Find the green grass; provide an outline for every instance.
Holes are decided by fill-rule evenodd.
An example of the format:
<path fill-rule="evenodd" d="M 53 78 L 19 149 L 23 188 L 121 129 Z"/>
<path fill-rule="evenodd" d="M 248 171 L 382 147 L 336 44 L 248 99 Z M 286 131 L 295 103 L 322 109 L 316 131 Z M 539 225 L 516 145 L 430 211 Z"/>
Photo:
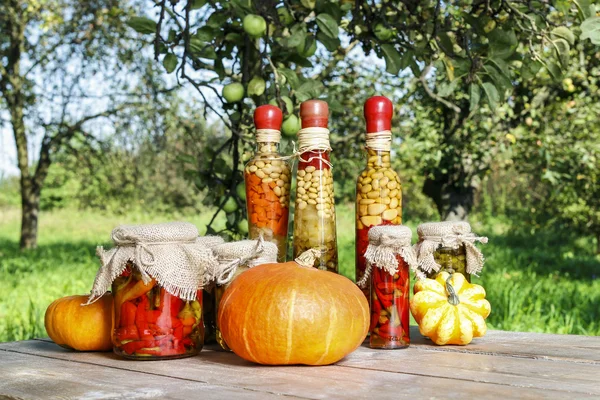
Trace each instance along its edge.
<path fill-rule="evenodd" d="M 489 236 L 490 243 L 482 247 L 487 260 L 482 276 L 473 280 L 484 285 L 492 306 L 492 314 L 488 320 L 489 328 L 507 330 L 600 335 L 600 279 L 600 258 L 593 253 L 594 246 L 591 239 L 574 237 L 563 232 L 546 232 L 532 237 L 510 231 L 506 223 L 496 221 L 492 223 L 472 223 L 476 232 Z M 41 213 L 39 247 L 36 251 L 22 252 L 18 250 L 19 212 L 14 208 L 0 210 L 0 342 L 26 339 L 45 335 L 43 320 L 45 309 L 56 298 L 67 295 L 89 293 L 98 265 L 94 250 L 97 245 L 110 246 L 110 231 L 116 226 L 123 223 L 159 222 L 173 219 L 186 220 L 196 224 L 202 232 L 210 215 L 172 216 L 136 213 L 125 216 L 108 215 L 90 211 L 59 210 Z M 340 271 L 343 275 L 354 278 L 354 222 L 351 207 L 338 207 L 338 238 Z M 408 226 L 415 228 L 409 221 Z"/>

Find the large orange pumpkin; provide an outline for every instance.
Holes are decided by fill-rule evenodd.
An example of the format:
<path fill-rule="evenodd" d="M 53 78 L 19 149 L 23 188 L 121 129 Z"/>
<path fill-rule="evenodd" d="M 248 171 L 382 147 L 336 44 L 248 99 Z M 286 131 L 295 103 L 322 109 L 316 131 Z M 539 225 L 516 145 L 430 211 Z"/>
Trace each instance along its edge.
<path fill-rule="evenodd" d="M 55 300 L 48 308 L 45 315 L 45 328 L 50 338 L 57 344 L 63 347 L 80 351 L 112 351 L 111 333 L 113 312 L 113 298 L 111 294 L 107 293 L 95 302 L 86 306 L 81 305 L 87 302 L 89 296 L 81 295 L 69 296 Z"/>
<path fill-rule="evenodd" d="M 278 365 L 296 364 L 325 365 L 337 362 L 358 347 L 366 337 L 369 325 L 369 307 L 367 301 L 359 288 L 347 278 L 333 273 L 316 269 L 312 267 L 302 266 L 296 262 L 265 264 L 254 267 L 238 276 L 226 290 L 219 305 L 218 323 L 225 342 L 237 355 L 247 360 L 261 364 Z"/>

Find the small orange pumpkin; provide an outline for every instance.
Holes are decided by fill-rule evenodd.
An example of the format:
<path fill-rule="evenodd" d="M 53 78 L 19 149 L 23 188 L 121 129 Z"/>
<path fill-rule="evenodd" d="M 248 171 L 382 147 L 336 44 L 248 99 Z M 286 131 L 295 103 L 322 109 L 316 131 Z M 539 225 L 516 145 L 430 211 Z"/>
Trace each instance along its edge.
<path fill-rule="evenodd" d="M 338 274 L 313 268 L 313 262 L 309 261 L 305 263 L 292 262 L 260 265 L 252 268 L 238 276 L 229 286 L 224 293 L 219 306 L 218 322 L 223 338 L 229 347 L 240 357 L 259 364 L 278 365 L 300 364 L 313 365 L 325 365 L 337 362 L 358 347 L 366 337 L 369 326 L 369 308 L 367 300 L 358 287 L 348 279 Z"/>
<path fill-rule="evenodd" d="M 113 312 L 113 297 L 111 293 L 106 293 L 94 303 L 84 306 L 88 299 L 87 295 L 77 295 L 65 297 L 56 300 L 47 308 L 45 316 L 45 328 L 50 338 L 57 344 L 65 348 L 81 351 L 112 351 L 111 335 Z"/>

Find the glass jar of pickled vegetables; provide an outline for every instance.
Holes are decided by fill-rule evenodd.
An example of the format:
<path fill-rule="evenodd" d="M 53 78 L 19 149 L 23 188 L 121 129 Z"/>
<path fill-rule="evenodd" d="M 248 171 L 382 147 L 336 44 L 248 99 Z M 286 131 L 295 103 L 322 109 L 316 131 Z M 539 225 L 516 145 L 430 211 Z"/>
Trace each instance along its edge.
<path fill-rule="evenodd" d="M 181 222 L 133 226 L 121 226 L 113 230 L 112 237 L 115 247 L 107 251 L 101 247 L 96 250 L 102 264 L 95 279 L 90 301 L 94 301 L 112 286 L 114 309 L 112 340 L 115 353 L 128 359 L 145 360 L 180 358 L 197 354 L 203 346 L 204 330 L 202 303 L 202 288 L 219 264 L 212 251 L 198 240 L 198 229 L 192 224 Z"/>
<path fill-rule="evenodd" d="M 216 342 L 216 315 L 214 314 L 215 302 L 214 282 L 210 282 L 204 287 L 203 294 L 203 299 L 202 303 L 203 307 L 204 331 L 204 343 L 207 344 Z M 217 245 L 224 243 L 223 237 L 215 236 L 209 236 L 198 237 L 197 242 L 210 249 L 211 249 Z"/>
<path fill-rule="evenodd" d="M 115 279 L 112 285 L 112 290 L 115 306 L 113 338 L 114 352 L 124 358 L 139 359 L 151 359 L 180 358 L 197 354 L 202 349 L 204 337 L 204 325 L 202 315 L 202 290 L 197 291 L 196 300 L 186 301 L 177 296 L 170 293 L 153 278 L 145 284 L 139 269 L 132 263 L 128 263 L 127 267 L 119 277 Z"/>
<path fill-rule="evenodd" d="M 291 166 L 287 158 L 280 156 L 278 148 L 281 136 L 280 129 L 282 121 L 282 113 L 280 109 L 271 105 L 262 105 L 255 110 L 254 117 L 257 145 L 255 156 L 245 165 L 245 173 L 246 199 L 249 224 L 249 239 L 257 239 L 262 236 L 265 240 L 275 243 L 279 250 L 279 262 L 284 262 L 286 257 L 290 194 Z"/>
<path fill-rule="evenodd" d="M 298 133 L 299 159 L 297 172 L 293 240 L 293 257 L 295 258 L 307 250 L 314 249 L 320 251 L 320 256 L 315 262 L 315 267 L 324 270 L 338 272 L 336 233 L 336 221 L 332 166 L 330 160 L 330 151 L 328 123 L 328 106 L 326 102 L 319 100 L 310 100 L 302 103 L 300 109 L 302 128 Z"/>
<path fill-rule="evenodd" d="M 217 269 L 219 271 L 216 277 L 214 315 L 218 315 L 219 304 L 223 295 L 228 287 L 235 278 L 250 268 L 263 264 L 277 262 L 278 256 L 278 247 L 275 243 L 269 242 L 265 242 L 262 238 L 257 240 L 247 240 L 236 242 L 225 243 L 214 248 L 213 251 L 219 262 Z M 217 323 L 216 326 L 216 341 L 225 350 L 230 350 L 222 336 Z"/>
<path fill-rule="evenodd" d="M 369 286 L 371 302 L 370 347 L 381 349 L 395 349 L 407 347 L 410 343 L 409 320 L 409 298 L 410 284 L 409 267 L 416 270 L 416 256 L 411 245 L 412 231 L 406 226 L 377 226 L 369 230 L 369 244 L 365 255 L 368 266 L 362 279 L 358 282 L 360 286 Z"/>
<path fill-rule="evenodd" d="M 450 273 L 462 273 L 470 283 L 472 274 L 477 274 L 482 270 L 484 262 L 483 256 L 479 249 L 473 244 L 476 242 L 487 243 L 487 237 L 480 237 L 471 232 L 471 227 L 469 223 L 462 221 L 446 221 L 442 222 L 430 222 L 419 225 L 417 229 L 419 240 L 415 247 L 417 254 L 420 273 L 429 278 L 434 278 L 441 270 Z"/>
<path fill-rule="evenodd" d="M 368 233 L 372 227 L 383 225 L 398 225 L 402 223 L 402 193 L 400 180 L 398 175 L 391 167 L 391 160 L 390 155 L 392 134 L 391 133 L 391 122 L 393 114 L 393 106 L 390 100 L 382 96 L 373 96 L 366 101 L 364 107 L 364 115 L 366 122 L 366 136 L 367 166 L 358 177 L 356 191 L 356 262 L 355 266 L 356 280 L 360 281 L 365 273 L 366 267 L 365 253 L 369 242 Z M 369 298 L 369 285 L 366 285 L 362 292 Z"/>

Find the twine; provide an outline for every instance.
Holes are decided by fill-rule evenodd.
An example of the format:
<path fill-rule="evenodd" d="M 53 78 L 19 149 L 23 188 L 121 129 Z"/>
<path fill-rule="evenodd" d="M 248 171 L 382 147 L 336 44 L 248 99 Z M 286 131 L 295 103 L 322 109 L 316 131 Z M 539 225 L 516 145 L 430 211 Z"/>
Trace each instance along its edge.
<path fill-rule="evenodd" d="M 265 241 L 261 234 L 258 239 L 254 241 L 245 241 L 225 244 L 226 248 L 216 248 L 215 253 L 229 253 L 238 254 L 253 242 L 256 242 L 254 248 L 241 257 L 227 258 L 229 257 L 224 255 L 219 257 L 220 264 L 217 268 L 215 275 L 215 280 L 218 285 L 226 285 L 232 281 L 238 268 L 242 266 L 246 266 L 250 268 L 263 264 L 269 263 L 273 263 L 277 261 L 277 248 L 275 244 Z"/>
<path fill-rule="evenodd" d="M 391 151 L 391 145 L 392 133 L 389 129 L 385 131 L 370 133 L 366 133 L 366 148 L 371 149 L 377 151 Z"/>
<path fill-rule="evenodd" d="M 274 143 L 280 143 L 281 136 L 281 132 L 279 130 L 273 129 L 257 129 L 256 132 L 256 141 L 259 143 L 263 143 L 267 142 Z"/>
<path fill-rule="evenodd" d="M 198 292 L 210 279 L 211 274 L 217 262 L 210 249 L 199 241 L 197 228 L 193 224 L 182 222 L 142 225 L 136 226 L 120 226 L 114 229 L 111 236 L 115 247 L 107 251 L 101 246 L 97 247 L 96 252 L 101 264 L 96 276 L 90 296 L 86 304 L 92 304 L 107 291 L 114 280 L 123 273 L 128 263 L 133 263 L 141 275 L 142 281 L 147 284 L 153 279 L 169 293 L 184 300 L 195 300 Z"/>
<path fill-rule="evenodd" d="M 488 243 L 488 238 L 478 236 L 470 231 L 470 225 L 465 222 L 443 222 L 439 223 L 430 223 L 419 226 L 419 242 L 415 245 L 418 261 L 418 266 L 421 271 L 428 273 L 432 271 L 438 272 L 442 266 L 436 262 L 434 256 L 435 251 L 440 247 L 455 249 L 455 250 L 464 245 L 466 252 L 466 272 L 476 276 L 482 270 L 485 260 L 480 250 L 475 246 L 475 242 Z"/>
<path fill-rule="evenodd" d="M 400 255 L 414 273 L 418 275 L 420 274 L 417 268 L 417 257 L 411 244 L 411 239 L 412 233 L 409 228 L 402 226 L 380 226 L 369 229 L 369 244 L 364 256 L 367 262 L 367 267 L 361 280 L 356 284 L 363 289 L 369 280 L 373 266 L 381 269 L 392 276 L 398 273 L 399 266 L 397 256 Z"/>
<path fill-rule="evenodd" d="M 309 163 L 316 159 L 320 159 L 325 164 L 332 168 L 331 162 L 322 158 L 320 153 L 318 156 L 311 156 L 306 160 L 301 157 L 303 153 L 315 151 L 322 152 L 331 151 L 329 136 L 330 131 L 326 128 L 320 127 L 310 127 L 301 129 L 298 133 L 298 146 L 299 148 L 296 154 L 301 162 Z"/>

